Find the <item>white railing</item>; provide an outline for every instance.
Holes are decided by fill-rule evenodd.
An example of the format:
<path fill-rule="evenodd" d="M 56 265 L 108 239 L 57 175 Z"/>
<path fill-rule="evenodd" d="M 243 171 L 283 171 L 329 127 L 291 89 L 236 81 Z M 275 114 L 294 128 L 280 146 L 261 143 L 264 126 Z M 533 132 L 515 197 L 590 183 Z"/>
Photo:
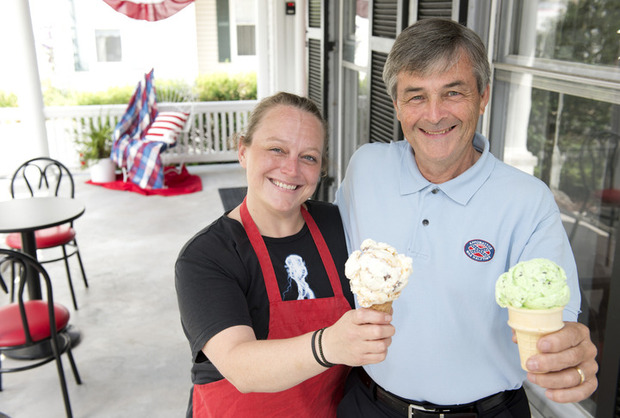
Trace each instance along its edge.
<path fill-rule="evenodd" d="M 220 102 L 158 103 L 158 110 L 174 110 L 190 112 L 189 128 L 176 143 L 178 144 L 162 153 L 162 163 L 169 164 L 237 161 L 235 134 L 244 128 L 257 101 L 218 101 Z M 91 122 L 97 127 L 108 121 L 113 128 L 121 118 L 126 109 L 126 105 L 93 105 L 91 106 L 66 106 L 48 107 L 44 109 L 50 155 L 62 161 L 70 167 L 79 167 L 79 160 L 77 139 L 83 139 L 88 132 Z M 18 147 L 19 143 L 14 142 L 21 123 L 21 114 L 19 108 L 0 108 L 0 139 Z M 0 158 L 0 175 L 6 175 L 5 170 L 9 164 L 4 163 L 4 158 Z M 16 157 L 22 153 L 14 152 L 12 158 Z"/>
<path fill-rule="evenodd" d="M 162 156 L 162 163 L 167 164 L 237 161 L 237 144 L 235 135 L 246 127 L 251 112 L 257 101 L 225 101 L 223 102 L 203 102 L 188 104 L 169 104 L 163 103 L 159 106 L 159 110 L 168 110 L 172 109 L 190 112 L 191 116 L 189 128 L 177 142 L 177 145 L 167 150 Z"/>

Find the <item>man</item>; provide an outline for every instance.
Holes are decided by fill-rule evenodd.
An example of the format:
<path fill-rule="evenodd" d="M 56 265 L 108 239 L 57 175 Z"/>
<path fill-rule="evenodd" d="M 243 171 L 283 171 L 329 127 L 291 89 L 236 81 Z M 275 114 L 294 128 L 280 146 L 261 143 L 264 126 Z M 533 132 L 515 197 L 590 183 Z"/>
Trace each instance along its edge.
<path fill-rule="evenodd" d="M 489 100 L 490 69 L 484 46 L 476 33 L 454 22 L 440 19 L 421 20 L 400 33 L 386 61 L 383 76 L 407 141 L 365 145 L 354 154 L 336 198 L 344 222 L 350 252 L 357 249 L 365 238 L 385 242 L 414 259 L 410 282 L 393 306 L 393 322 L 396 332 L 385 361 L 350 374 L 346 396 L 338 410 L 341 417 L 366 417 L 419 416 L 498 416 L 531 416 L 522 384 L 525 378 L 546 389 L 547 398 L 557 402 L 574 402 L 587 398 L 597 388 L 595 352 L 587 327 L 576 322 L 580 304 L 576 265 L 552 194 L 544 183 L 496 159 L 489 151 L 489 141 L 474 130 Z M 572 298 L 564 311 L 565 328 L 539 340 L 540 353 L 527 361 L 528 374 L 520 368 L 518 350 L 507 322 L 507 310 L 496 305 L 494 293 L 496 279 L 516 263 L 534 258 L 548 258 L 566 269 Z"/>

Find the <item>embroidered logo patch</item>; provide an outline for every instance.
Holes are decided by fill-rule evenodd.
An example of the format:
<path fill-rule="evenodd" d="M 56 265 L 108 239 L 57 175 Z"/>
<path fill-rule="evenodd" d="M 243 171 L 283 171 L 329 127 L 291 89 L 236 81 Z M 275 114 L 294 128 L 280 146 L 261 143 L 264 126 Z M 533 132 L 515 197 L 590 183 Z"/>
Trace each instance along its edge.
<path fill-rule="evenodd" d="M 481 262 L 485 262 L 489 261 L 493 258 L 495 250 L 493 246 L 489 243 L 483 240 L 475 239 L 476 240 L 471 240 L 465 244 L 464 251 L 466 255 L 470 258 L 475 261 Z"/>

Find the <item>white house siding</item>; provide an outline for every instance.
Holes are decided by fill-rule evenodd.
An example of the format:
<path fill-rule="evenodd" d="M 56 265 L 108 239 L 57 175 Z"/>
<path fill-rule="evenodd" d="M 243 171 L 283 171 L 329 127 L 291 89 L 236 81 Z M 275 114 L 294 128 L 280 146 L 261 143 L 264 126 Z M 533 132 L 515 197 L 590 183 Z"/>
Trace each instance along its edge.
<path fill-rule="evenodd" d="M 195 0 L 195 7 L 196 29 L 197 51 L 198 70 L 200 74 L 218 71 L 218 53 L 217 30 L 216 0 Z"/>

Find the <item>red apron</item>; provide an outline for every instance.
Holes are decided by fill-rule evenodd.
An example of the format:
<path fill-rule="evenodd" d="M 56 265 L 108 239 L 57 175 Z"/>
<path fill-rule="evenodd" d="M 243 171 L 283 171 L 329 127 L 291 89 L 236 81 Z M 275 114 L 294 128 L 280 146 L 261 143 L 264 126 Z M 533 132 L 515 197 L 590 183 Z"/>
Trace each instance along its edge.
<path fill-rule="evenodd" d="M 256 393 L 242 394 L 225 379 L 219 381 L 201 385 L 194 385 L 193 394 L 193 416 L 201 418 L 206 417 L 298 417 L 335 417 L 338 404 L 342 398 L 344 382 L 349 371 L 349 367 L 338 365 L 326 370 L 320 374 L 284 391 L 273 393 Z M 270 315 L 268 339 L 281 339 L 295 337 L 335 323 L 343 314 L 351 308 L 343 294 L 339 277 L 329 250 L 315 222 L 305 208 L 301 208 L 302 215 L 309 229 L 329 277 L 334 297 L 289 301 L 282 301 L 276 277 L 265 243 L 249 213 L 245 201 L 241 204 L 241 219 L 260 264 L 268 294 L 270 307 Z"/>

